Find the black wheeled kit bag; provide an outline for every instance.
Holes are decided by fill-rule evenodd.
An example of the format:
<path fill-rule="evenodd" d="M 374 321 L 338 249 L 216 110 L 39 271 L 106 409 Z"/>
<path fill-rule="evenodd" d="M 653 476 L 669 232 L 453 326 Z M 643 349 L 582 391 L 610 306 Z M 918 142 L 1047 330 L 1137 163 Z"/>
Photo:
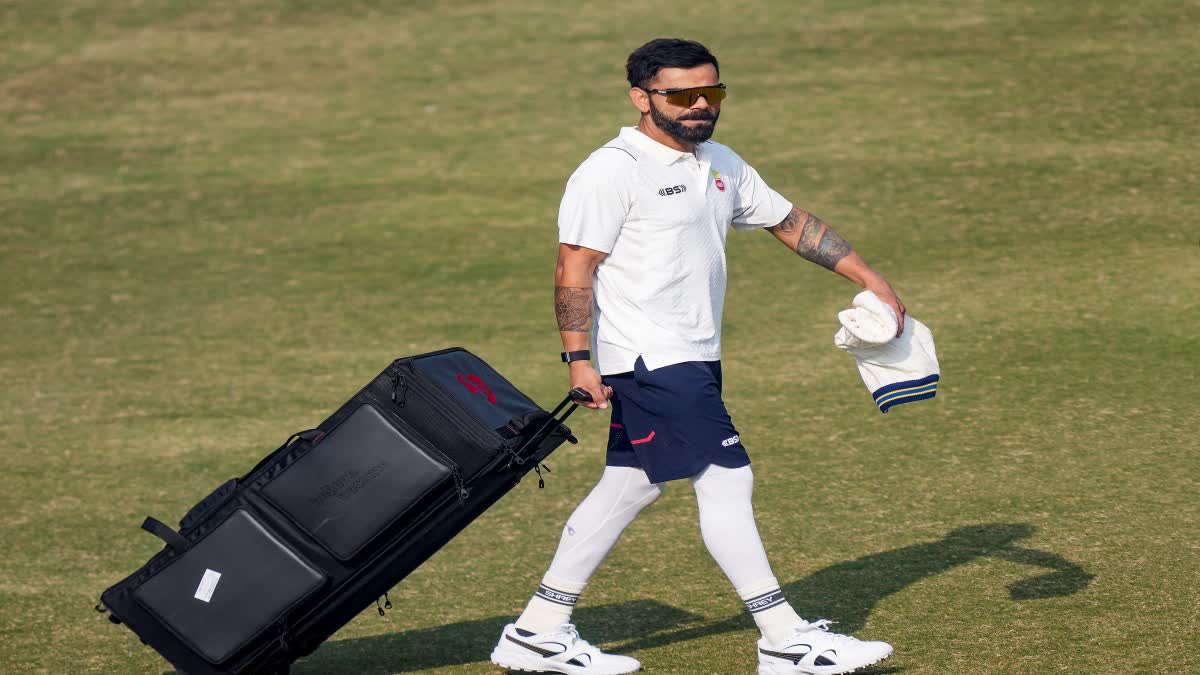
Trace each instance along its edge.
<path fill-rule="evenodd" d="M 574 391 L 548 414 L 478 357 L 458 347 L 397 360 L 315 429 L 295 434 L 245 475 L 226 482 L 192 508 L 181 520 L 177 531 L 150 517 L 141 526 L 165 541 L 167 546 L 131 575 L 105 591 L 100 599 L 114 623 L 123 623 L 183 673 L 284 673 L 291 662 L 309 653 L 403 579 L 535 469 L 545 457 L 565 441 L 576 442 L 563 422 L 587 392 Z"/>

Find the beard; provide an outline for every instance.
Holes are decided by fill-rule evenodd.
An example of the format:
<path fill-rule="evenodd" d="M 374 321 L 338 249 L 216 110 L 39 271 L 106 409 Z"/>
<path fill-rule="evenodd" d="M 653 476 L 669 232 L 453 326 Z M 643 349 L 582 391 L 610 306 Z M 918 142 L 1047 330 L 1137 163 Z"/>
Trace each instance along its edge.
<path fill-rule="evenodd" d="M 651 97 L 650 102 L 650 116 L 658 128 L 676 140 L 688 144 L 700 144 L 710 139 L 714 132 L 719 115 L 719 111 L 708 109 L 685 112 L 678 118 L 673 119 L 666 116 L 656 108 Z M 710 123 L 693 127 L 683 124 L 684 120 L 706 120 Z"/>

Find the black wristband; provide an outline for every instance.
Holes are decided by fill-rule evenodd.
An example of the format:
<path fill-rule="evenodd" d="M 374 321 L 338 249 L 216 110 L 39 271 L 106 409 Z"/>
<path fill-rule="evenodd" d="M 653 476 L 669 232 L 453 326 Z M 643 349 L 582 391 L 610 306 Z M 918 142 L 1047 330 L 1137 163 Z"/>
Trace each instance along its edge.
<path fill-rule="evenodd" d="M 589 360 L 591 357 L 590 350 L 580 350 L 568 352 L 561 352 L 561 360 L 565 363 L 569 363 L 573 361 Z"/>

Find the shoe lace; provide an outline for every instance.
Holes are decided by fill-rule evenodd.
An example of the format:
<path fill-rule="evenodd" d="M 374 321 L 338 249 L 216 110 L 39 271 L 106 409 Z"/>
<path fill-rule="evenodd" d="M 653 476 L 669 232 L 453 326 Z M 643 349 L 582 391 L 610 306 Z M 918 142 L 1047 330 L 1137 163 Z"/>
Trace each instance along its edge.
<path fill-rule="evenodd" d="M 847 643 L 860 642 L 852 636 L 832 632 L 828 627 L 836 622 L 826 619 L 821 619 L 813 622 L 802 621 L 795 630 L 795 634 L 800 634 L 808 631 L 815 630 L 823 631 L 828 639 L 835 643 Z"/>
<path fill-rule="evenodd" d="M 589 652 L 596 649 L 585 640 L 581 638 L 575 625 L 571 623 L 565 623 L 560 625 L 558 632 L 569 637 L 571 642 L 571 650 L 578 652 Z"/>

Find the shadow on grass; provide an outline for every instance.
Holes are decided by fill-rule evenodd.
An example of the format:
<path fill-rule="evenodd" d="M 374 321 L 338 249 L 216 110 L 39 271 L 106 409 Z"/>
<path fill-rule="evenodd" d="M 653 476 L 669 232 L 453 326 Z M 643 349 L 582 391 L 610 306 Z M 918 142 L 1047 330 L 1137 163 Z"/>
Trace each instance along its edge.
<path fill-rule="evenodd" d="M 498 616 L 393 634 L 328 642 L 311 655 L 293 666 L 292 671 L 296 675 L 308 673 L 392 673 L 452 666 L 486 660 L 505 625 L 514 620 L 515 616 Z M 572 618 L 587 629 L 587 638 L 594 643 L 613 643 L 693 625 L 703 620 L 700 616 L 651 600 L 636 601 L 578 608 Z"/>
<path fill-rule="evenodd" d="M 984 557 L 999 558 L 1050 570 L 1043 574 L 1008 585 L 1009 595 L 1015 601 L 1065 596 L 1085 589 L 1094 576 L 1057 554 L 1016 546 L 1013 542 L 1030 537 L 1037 529 L 1027 524 L 989 524 L 957 528 L 938 541 L 913 545 L 829 566 L 783 587 L 788 599 L 803 617 L 835 619 L 837 632 L 853 633 L 863 628 L 875 604 L 921 580 Z M 502 616 L 382 636 L 344 640 L 326 644 L 294 668 L 295 673 L 338 672 L 375 673 L 437 668 L 485 660 L 504 625 L 514 617 Z M 728 632 L 754 629 L 753 621 L 744 611 L 721 621 L 702 623 L 701 617 L 656 601 L 640 600 L 625 603 L 579 608 L 573 616 L 594 643 L 610 644 L 613 651 L 629 653 Z M 863 671 L 863 675 L 880 675 L 902 671 L 895 668 L 876 668 Z"/>

